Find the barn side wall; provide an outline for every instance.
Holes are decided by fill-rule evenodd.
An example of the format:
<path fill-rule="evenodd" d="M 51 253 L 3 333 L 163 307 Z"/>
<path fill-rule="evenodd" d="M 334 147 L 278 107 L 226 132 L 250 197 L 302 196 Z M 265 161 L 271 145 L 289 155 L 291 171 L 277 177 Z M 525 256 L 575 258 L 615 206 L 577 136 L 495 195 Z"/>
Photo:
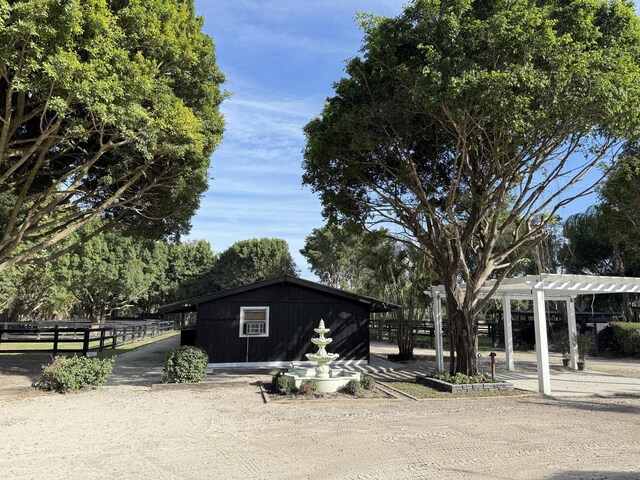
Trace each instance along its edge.
<path fill-rule="evenodd" d="M 313 330 L 322 318 L 331 330 L 328 336 L 334 339 L 326 350 L 340 355 L 340 360 L 369 360 L 369 305 L 348 300 L 301 286 L 286 283 L 273 285 L 200 304 L 198 314 L 195 345 L 207 351 L 210 363 L 222 363 L 296 361 L 306 360 L 304 354 L 318 350 L 309 340 L 317 335 Z M 244 306 L 270 306 L 269 337 L 255 337 L 245 338 L 239 336 L 240 310 Z"/>

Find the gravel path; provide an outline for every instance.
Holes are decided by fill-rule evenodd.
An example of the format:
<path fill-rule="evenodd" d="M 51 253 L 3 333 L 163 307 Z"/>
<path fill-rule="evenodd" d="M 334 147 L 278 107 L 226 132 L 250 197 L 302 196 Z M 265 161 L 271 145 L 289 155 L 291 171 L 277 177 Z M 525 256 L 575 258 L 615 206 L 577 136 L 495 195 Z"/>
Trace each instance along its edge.
<path fill-rule="evenodd" d="M 138 479 L 461 479 L 640 479 L 640 398 L 558 400 L 532 396 L 505 398 L 413 401 L 408 400 L 376 400 L 264 404 L 255 385 L 235 385 L 204 389 L 155 391 L 135 386 L 116 386 L 72 395 L 34 394 L 0 398 L 0 437 L 10 453 L 0 456 L 1 478 L 14 479 L 50 478 L 81 479 L 133 478 Z"/>

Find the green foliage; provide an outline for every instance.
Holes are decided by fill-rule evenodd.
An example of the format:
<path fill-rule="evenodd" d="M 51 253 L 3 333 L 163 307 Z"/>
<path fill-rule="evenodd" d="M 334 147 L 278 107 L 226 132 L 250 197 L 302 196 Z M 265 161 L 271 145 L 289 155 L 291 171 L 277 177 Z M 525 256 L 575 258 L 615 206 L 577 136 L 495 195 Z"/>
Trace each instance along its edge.
<path fill-rule="evenodd" d="M 579 360 L 584 361 L 587 355 L 590 355 L 594 346 L 594 334 L 590 332 L 586 333 L 579 333 L 576 338 L 575 342 L 576 341 L 578 349 L 578 354 Z"/>
<path fill-rule="evenodd" d="M 567 203 L 571 186 L 602 161 L 615 160 L 619 145 L 638 136 L 640 121 L 640 28 L 632 4 L 617 0 L 569 0 L 497 2 L 460 2 L 456 0 L 414 0 L 396 18 L 363 17 L 364 40 L 361 54 L 347 62 L 346 77 L 334 83 L 335 95 L 326 101 L 320 116 L 307 124 L 303 182 L 320 194 L 326 218 L 342 223 L 355 222 L 370 226 L 384 222 L 395 224 L 392 231 L 429 254 L 446 288 L 455 371 L 476 373 L 474 319 L 488 301 L 477 290 L 488 279 L 508 275 L 531 250 L 544 240 L 559 208 Z M 458 285 L 460 279 L 467 285 L 464 291 Z"/>
<path fill-rule="evenodd" d="M 271 390 L 279 394 L 283 395 L 287 395 L 292 393 L 293 389 L 290 382 L 289 378 L 285 376 L 283 372 L 279 372 L 272 377 Z"/>
<path fill-rule="evenodd" d="M 308 260 L 314 273 L 320 277 L 323 283 L 380 299 L 403 307 L 399 310 L 386 314 L 382 320 L 392 321 L 396 327 L 396 338 L 401 356 L 405 359 L 412 358 L 418 325 L 428 314 L 429 299 L 423 293 L 425 285 L 430 285 L 435 279 L 435 274 L 426 254 L 419 249 L 394 240 L 386 229 L 367 232 L 352 227 L 348 228 L 333 225 L 328 225 L 320 229 L 316 229 L 307 237 L 305 245 L 301 252 Z"/>
<path fill-rule="evenodd" d="M 362 386 L 360 381 L 353 379 L 348 382 L 341 390 L 345 393 L 352 395 L 357 395 L 362 392 L 363 386 Z"/>
<path fill-rule="evenodd" d="M 206 352 L 198 348 L 190 346 L 183 346 L 171 352 L 165 362 L 163 373 L 163 383 L 199 383 L 205 376 L 205 370 L 208 364 L 208 356 Z"/>
<path fill-rule="evenodd" d="M 0 0 L 0 98 L 0 113 L 5 125 L 0 140 L 0 221 L 0 270 L 29 261 L 98 218 L 110 225 L 126 226 L 140 235 L 157 238 L 187 233 L 190 219 L 197 208 L 201 194 L 206 190 L 210 155 L 221 140 L 224 123 L 219 107 L 225 96 L 219 89 L 225 79 L 216 66 L 214 41 L 202 32 L 203 20 L 195 15 L 193 0 L 82 1 L 78 0 Z"/>
<path fill-rule="evenodd" d="M 314 229 L 306 238 L 304 248 L 299 251 L 307 260 L 313 273 L 318 276 L 321 282 L 332 287 L 366 294 L 367 284 L 371 282 L 365 267 L 367 252 L 384 239 L 386 232 L 383 230 L 371 232 L 367 232 L 354 228 L 346 228 L 335 225 L 327 225 L 321 228 Z"/>
<path fill-rule="evenodd" d="M 438 372 L 434 374 L 433 373 L 432 378 L 446 382 L 454 384 L 461 384 L 484 383 L 496 383 L 500 380 L 493 379 L 489 374 L 482 373 L 478 373 L 474 375 L 466 375 L 458 372 L 454 376 L 446 372 Z"/>
<path fill-rule="evenodd" d="M 96 236 L 71 252 L 43 265 L 28 265 L 15 267 L 6 271 L 0 278 L 0 312 L 4 311 L 8 318 L 15 321 L 24 319 L 47 320 L 75 317 L 102 320 L 112 312 L 119 316 L 154 311 L 158 306 L 213 291 L 212 280 L 206 277 L 215 263 L 215 256 L 206 240 L 182 243 L 152 242 L 143 238 L 127 236 L 121 230 L 113 230 Z"/>
<path fill-rule="evenodd" d="M 611 325 L 614 338 L 619 350 L 626 356 L 640 356 L 640 323 L 634 323 L 618 322 Z"/>
<path fill-rule="evenodd" d="M 227 289 L 247 285 L 262 280 L 283 275 L 297 276 L 297 268 L 289 250 L 288 244 L 285 240 L 274 238 L 262 238 L 239 241 L 221 253 L 212 270 L 210 276 L 217 285 L 218 289 Z"/>
<path fill-rule="evenodd" d="M 375 386 L 375 379 L 373 376 L 369 375 L 363 375 L 361 380 L 360 382 L 363 389 L 368 390 L 372 390 Z"/>
<path fill-rule="evenodd" d="M 111 375 L 113 367 L 113 360 L 83 357 L 74 356 L 68 357 L 60 356 L 54 357 L 51 363 L 43 366 L 43 370 L 41 375 L 33 384 L 38 388 L 65 393 L 76 391 L 85 386 L 100 386 L 105 384 Z"/>
<path fill-rule="evenodd" d="M 316 392 L 317 388 L 316 384 L 311 381 L 312 380 L 303 380 L 298 390 L 298 393 L 302 395 L 312 395 Z"/>

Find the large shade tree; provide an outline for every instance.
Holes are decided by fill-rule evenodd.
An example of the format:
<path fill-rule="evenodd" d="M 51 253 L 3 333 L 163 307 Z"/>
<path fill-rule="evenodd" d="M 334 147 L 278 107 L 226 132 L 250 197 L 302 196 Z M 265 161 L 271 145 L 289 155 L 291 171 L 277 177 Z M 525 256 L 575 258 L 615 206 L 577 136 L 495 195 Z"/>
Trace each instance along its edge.
<path fill-rule="evenodd" d="M 216 66 L 213 40 L 202 32 L 202 19 L 195 16 L 193 0 L 0 0 L 0 271 L 27 261 L 37 261 L 56 254 L 74 232 L 100 232 L 83 228 L 101 218 L 101 230 L 115 225 L 128 226 L 147 236 L 159 238 L 184 234 L 207 186 L 208 159 L 222 136 L 223 120 L 218 108 L 225 95 L 219 90 L 224 78 Z"/>
<path fill-rule="evenodd" d="M 320 194 L 326 216 L 335 221 L 356 221 L 368 225 L 386 223 L 404 240 L 417 245 L 430 255 L 445 287 L 450 336 L 456 351 L 451 370 L 472 373 L 476 371 L 477 337 L 476 314 L 487 301 L 478 295 L 482 283 L 496 273 L 499 281 L 510 274 L 517 261 L 548 234 L 547 226 L 559 209 L 591 187 L 580 182 L 597 163 L 614 161 L 623 142 L 636 136 L 640 109 L 640 30 L 633 6 L 627 2 L 592 0 L 513 1 L 493 0 L 415 0 L 396 18 L 365 17 L 362 22 L 365 33 L 362 55 L 347 62 L 347 77 L 334 84 L 335 95 L 327 100 L 321 115 L 306 126 L 307 143 L 304 162 L 304 181 Z"/>
<path fill-rule="evenodd" d="M 247 285 L 262 280 L 284 275 L 298 276 L 298 269 L 290 253 L 288 244 L 285 240 L 276 238 L 255 238 L 236 242 L 220 254 L 208 276 L 209 277 L 210 291 L 215 290 L 227 289 Z"/>

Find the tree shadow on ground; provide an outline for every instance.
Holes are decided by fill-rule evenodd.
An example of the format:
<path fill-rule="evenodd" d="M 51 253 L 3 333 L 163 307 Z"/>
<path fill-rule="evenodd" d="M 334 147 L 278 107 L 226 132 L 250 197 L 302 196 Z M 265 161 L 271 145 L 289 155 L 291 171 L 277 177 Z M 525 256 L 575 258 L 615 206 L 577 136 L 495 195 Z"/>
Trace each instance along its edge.
<path fill-rule="evenodd" d="M 546 406 L 556 407 L 561 409 L 586 411 L 591 412 L 606 412 L 625 413 L 635 415 L 640 414 L 640 396 L 634 395 L 619 395 L 615 396 L 581 397 L 572 398 L 538 397 L 523 399 L 524 402 L 542 404 Z M 632 403 L 625 403 L 618 401 L 623 399 L 636 400 Z M 636 474 L 636 480 L 640 479 L 640 474 Z"/>
<path fill-rule="evenodd" d="M 41 373 L 42 365 L 49 363 L 52 358 L 51 354 L 45 353 L 39 353 L 29 352 L 22 354 L 0 354 L 0 376 L 15 377 L 25 377 L 25 384 L 30 385 L 36 378 Z M 2 386 L 0 381 L 0 388 Z"/>
<path fill-rule="evenodd" d="M 638 480 L 640 477 L 640 472 L 598 471 L 578 471 L 572 470 L 553 475 L 549 480 Z"/>

